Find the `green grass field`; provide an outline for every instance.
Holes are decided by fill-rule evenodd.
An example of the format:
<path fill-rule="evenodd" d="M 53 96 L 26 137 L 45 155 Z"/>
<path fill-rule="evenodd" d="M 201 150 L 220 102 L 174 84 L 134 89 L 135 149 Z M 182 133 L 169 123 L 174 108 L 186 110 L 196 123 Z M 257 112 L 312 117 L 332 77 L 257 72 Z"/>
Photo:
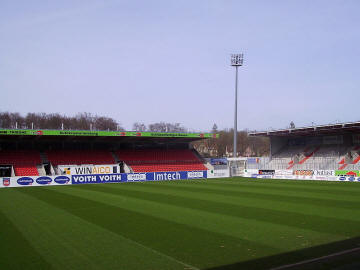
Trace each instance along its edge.
<path fill-rule="evenodd" d="M 111 184 L 14 188 L 0 189 L 0 269 L 214 269 L 266 269 L 326 255 L 344 250 L 360 247 L 360 183 L 339 182 L 268 180 L 237 178 L 228 179 L 196 180 Z M 304 265 L 295 269 L 326 269 L 330 268 L 345 269 L 344 265 L 358 269 L 359 254 L 348 254 L 312 265 Z"/>

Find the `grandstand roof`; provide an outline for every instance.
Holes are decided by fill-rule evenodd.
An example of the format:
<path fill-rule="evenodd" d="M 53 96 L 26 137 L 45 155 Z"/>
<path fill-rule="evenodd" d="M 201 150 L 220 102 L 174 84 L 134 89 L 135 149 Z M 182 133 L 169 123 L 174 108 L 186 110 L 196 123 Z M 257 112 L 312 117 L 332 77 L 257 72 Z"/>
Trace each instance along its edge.
<path fill-rule="evenodd" d="M 283 129 L 267 131 L 255 132 L 249 132 L 249 136 L 293 136 L 328 135 L 360 132 L 360 122 L 349 122 L 347 123 L 342 123 L 322 125 L 294 128 Z"/>
<path fill-rule="evenodd" d="M 79 130 L 47 130 L 17 129 L 0 129 L 0 138 L 5 139 L 37 139 L 37 140 L 42 139 L 69 140 L 74 139 L 90 139 L 110 141 L 136 142 L 141 141 L 150 141 L 154 140 L 159 141 L 186 142 L 209 138 L 218 138 L 220 134 L 206 133 L 178 133 L 156 132 L 119 131 L 101 131 Z"/>

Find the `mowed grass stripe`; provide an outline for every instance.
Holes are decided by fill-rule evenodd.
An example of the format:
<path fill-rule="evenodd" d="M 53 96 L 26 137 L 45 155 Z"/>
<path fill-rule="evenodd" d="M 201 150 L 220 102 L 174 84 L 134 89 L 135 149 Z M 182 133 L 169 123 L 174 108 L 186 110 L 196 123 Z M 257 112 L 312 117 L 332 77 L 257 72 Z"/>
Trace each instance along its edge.
<path fill-rule="evenodd" d="M 105 192 L 109 190 L 100 188 L 108 185 L 104 185 L 89 185 L 81 187 L 75 187 L 76 191 L 62 189 L 60 192 L 71 195 L 75 191 L 77 196 L 88 199 L 92 199 L 103 203 L 119 207 L 125 208 L 129 210 L 154 216 L 160 218 L 195 227 L 202 229 L 243 239 L 266 246 L 270 245 L 280 250 L 293 250 L 317 244 L 327 243 L 331 241 L 343 239 L 343 236 L 338 236 L 331 234 L 322 233 L 272 223 L 246 219 L 244 218 L 225 215 L 221 213 L 210 212 L 186 207 L 149 201 L 145 199 L 141 198 L 130 197 L 122 194 L 116 194 Z M 91 189 L 94 194 L 88 192 L 88 189 L 84 189 L 91 186 L 95 188 Z M 269 243 L 269 236 L 274 240 Z"/>
<path fill-rule="evenodd" d="M 165 185 L 161 182 L 151 183 L 137 183 L 141 186 L 136 187 L 132 186 L 132 183 L 124 186 L 114 185 L 102 185 L 105 187 L 117 188 L 122 190 L 126 189 L 134 190 L 156 192 L 163 194 L 171 195 L 173 194 L 198 199 L 203 199 L 217 202 L 235 204 L 233 205 L 261 208 L 272 210 L 283 211 L 297 213 L 304 215 L 314 215 L 326 218 L 333 218 L 360 222 L 360 210 L 356 209 L 348 209 L 338 208 L 330 206 L 317 205 L 315 206 L 309 202 L 303 204 L 304 200 L 296 202 L 277 201 L 278 195 L 271 196 L 271 200 L 269 197 L 264 198 L 260 196 L 253 196 L 249 193 L 248 196 L 232 196 L 223 191 L 219 191 L 219 193 L 213 192 L 213 188 L 208 193 L 206 188 L 209 182 L 202 182 L 203 189 L 197 185 L 196 189 L 191 189 L 192 184 L 184 190 L 182 190 L 183 185 L 179 185 L 177 180 L 176 182 L 170 182 Z M 185 183 L 189 181 L 181 181 Z M 92 185 L 87 185 L 91 187 Z"/>
<path fill-rule="evenodd" d="M 212 183 L 209 185 L 215 185 L 220 184 L 228 186 L 259 187 L 278 190 L 285 190 L 294 191 L 294 189 L 301 191 L 316 192 L 324 193 L 329 192 L 329 194 L 338 195 L 346 194 L 349 195 L 360 195 L 360 183 L 352 182 L 326 181 L 302 180 L 295 180 L 273 179 L 261 179 L 238 177 L 233 178 L 215 179 L 208 179 L 206 180 Z M 191 182 L 195 184 L 192 180 Z"/>
<path fill-rule="evenodd" d="M 343 193 L 335 195 L 324 193 L 301 191 L 297 190 L 296 184 L 293 184 L 292 190 L 293 191 L 269 188 L 262 186 L 251 186 L 231 187 L 221 184 L 212 185 L 212 180 L 204 180 L 209 182 L 205 185 L 188 185 L 180 183 L 171 184 L 171 186 L 176 186 L 179 188 L 205 190 L 210 193 L 224 194 L 236 196 L 259 196 L 263 197 L 278 196 L 278 201 L 295 202 L 293 201 L 300 202 L 303 200 L 305 204 L 308 200 L 310 204 L 341 207 L 345 209 L 353 209 L 353 204 L 360 202 L 360 195 L 350 195 Z M 163 183 L 159 183 L 159 188 L 168 186 L 170 182 L 168 181 Z M 182 183 L 187 181 L 178 181 Z"/>
<path fill-rule="evenodd" d="M 177 192 L 175 185 L 173 190 L 169 189 L 164 190 L 159 188 L 158 183 L 151 183 L 143 184 L 139 183 L 138 185 L 130 184 L 122 184 L 122 186 L 109 184 L 102 186 L 97 190 L 104 189 L 107 193 L 120 194 L 140 198 L 161 203 L 197 209 L 204 211 L 220 213 L 227 215 L 265 222 L 273 223 L 281 225 L 285 225 L 302 229 L 307 229 L 321 233 L 326 233 L 346 236 L 347 237 L 358 233 L 359 221 L 350 220 L 346 219 L 330 218 L 307 214 L 301 214 L 289 211 L 280 211 L 267 208 L 246 206 L 241 205 L 242 198 L 238 196 L 238 205 L 235 200 L 228 202 L 223 202 L 214 197 L 194 191 Z M 97 189 L 96 185 L 84 187 L 87 189 Z M 226 196 L 222 196 L 223 199 L 226 200 Z"/>
<path fill-rule="evenodd" d="M 5 259 L 0 261 L 1 269 L 170 269 L 196 269 L 134 242 L 110 231 L 82 219 L 52 205 L 27 195 L 28 188 L 8 189 L 6 193 L 2 193 L 0 198 L 1 208 L 6 208 L 6 213 L 17 226 L 19 230 L 15 232 L 4 230 L 8 239 L 2 239 L 1 247 L 3 248 L 1 255 Z M 21 242 L 16 241 L 23 234 L 25 239 Z M 5 264 L 8 259 L 13 265 Z M 47 193 L 45 189 L 39 188 L 43 193 Z M 31 248 L 26 245 L 27 242 L 31 243 Z M 46 258 L 47 262 L 43 263 L 42 258 Z"/>
<path fill-rule="evenodd" d="M 22 232 L 18 230 L 16 226 L 6 216 L 0 209 L 0 226 L 1 230 L 0 235 L 0 269 L 16 269 L 23 270 L 25 265 L 32 265 L 36 269 L 51 269 L 51 265 L 36 251 L 28 240 L 23 236 Z"/>
<path fill-rule="evenodd" d="M 74 189 L 74 195 L 65 194 L 57 191 L 53 188 L 48 188 L 45 190 L 41 188 L 22 189 L 21 192 L 48 203 L 58 208 L 63 209 L 72 214 L 106 229 L 161 252 L 186 263 L 201 268 L 206 268 L 225 264 L 236 261 L 243 261 L 251 258 L 255 258 L 264 256 L 278 252 L 276 249 L 244 240 L 204 230 L 190 226 L 169 221 L 117 207 L 76 196 L 76 189 Z M 93 197 L 94 193 L 90 192 Z"/>
<path fill-rule="evenodd" d="M 211 186 L 207 183 L 202 185 L 196 184 L 198 185 L 181 184 L 173 182 L 169 182 L 167 183 L 159 183 L 156 189 L 171 193 L 174 189 L 178 190 L 182 190 L 186 192 L 195 192 L 201 194 L 208 194 L 206 197 L 227 202 L 238 204 L 237 202 L 242 201 L 240 205 L 266 208 L 283 211 L 283 210 L 288 211 L 289 210 L 301 214 L 313 214 L 325 217 L 330 217 L 360 221 L 360 208 L 354 208 L 353 206 L 360 203 L 360 195 L 358 201 L 349 203 L 350 202 L 344 202 L 348 207 L 338 207 L 340 201 L 329 203 L 329 199 L 325 200 L 304 197 L 298 198 L 286 195 L 281 197 L 279 193 L 273 194 L 271 190 L 264 196 L 263 193 L 257 193 L 256 189 L 248 191 L 241 188 L 237 190 L 234 188 L 225 188 L 219 184 L 215 187 Z M 153 186 L 149 185 L 150 189 Z M 241 200 L 237 198 L 241 197 Z M 223 196 L 224 200 L 221 199 Z"/>

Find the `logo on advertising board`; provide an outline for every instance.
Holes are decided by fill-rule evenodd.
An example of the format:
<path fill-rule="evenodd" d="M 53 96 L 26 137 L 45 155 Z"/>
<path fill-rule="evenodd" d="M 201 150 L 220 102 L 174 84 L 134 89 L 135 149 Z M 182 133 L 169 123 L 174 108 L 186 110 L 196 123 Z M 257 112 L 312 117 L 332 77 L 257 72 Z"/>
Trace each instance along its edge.
<path fill-rule="evenodd" d="M 122 176 L 121 174 L 101 174 L 97 175 L 72 175 L 72 184 L 78 184 L 97 183 L 111 183 L 124 182 L 125 180 Z"/>
<path fill-rule="evenodd" d="M 294 176 L 295 175 L 302 176 L 311 176 L 315 173 L 314 172 L 313 170 L 297 170 L 293 171 Z"/>
<path fill-rule="evenodd" d="M 71 168 L 63 168 L 63 173 L 67 175 L 70 175 L 71 173 Z"/>
<path fill-rule="evenodd" d="M 10 186 L 10 178 L 3 178 L 3 186 Z"/>
<path fill-rule="evenodd" d="M 65 176 L 59 176 L 55 178 L 54 181 L 55 183 L 60 184 L 65 184 L 69 183 L 70 179 L 69 177 Z"/>
<path fill-rule="evenodd" d="M 43 135 L 43 131 L 40 130 L 36 132 L 38 136 L 39 135 Z"/>
<path fill-rule="evenodd" d="M 315 170 L 314 173 L 315 176 L 333 176 L 335 175 L 335 171 L 333 170 Z"/>
<path fill-rule="evenodd" d="M 146 180 L 146 175 L 145 173 L 142 173 L 138 174 L 127 174 L 127 180 L 130 181 L 142 181 Z"/>
<path fill-rule="evenodd" d="M 122 136 L 126 136 L 126 132 L 120 132 L 120 134 L 118 135 Z"/>
<path fill-rule="evenodd" d="M 274 175 L 275 174 L 275 170 L 259 170 L 259 175 Z"/>
<path fill-rule="evenodd" d="M 34 181 L 32 178 L 28 177 L 22 177 L 18 179 L 17 178 L 17 183 L 20 185 L 24 185 L 24 186 L 28 185 L 32 185 Z"/>
<path fill-rule="evenodd" d="M 293 175 L 293 171 L 291 170 L 275 170 L 275 174 L 278 176 L 284 176 Z"/>
<path fill-rule="evenodd" d="M 76 175 L 87 174 L 108 174 L 112 173 L 112 166 L 92 166 L 90 167 L 76 167 L 74 168 L 75 172 Z"/>
<path fill-rule="evenodd" d="M 52 179 L 51 178 L 46 176 L 43 176 L 36 179 L 36 181 L 37 183 L 43 185 L 47 185 L 51 183 L 52 181 Z"/>
<path fill-rule="evenodd" d="M 187 172 L 187 177 L 190 178 L 202 178 L 204 177 L 204 173 L 202 171 L 199 171 L 195 172 Z"/>
<path fill-rule="evenodd" d="M 351 170 L 353 171 L 345 170 L 336 170 L 335 173 L 336 176 L 349 176 L 351 175 L 356 176 L 360 176 L 359 170 Z"/>

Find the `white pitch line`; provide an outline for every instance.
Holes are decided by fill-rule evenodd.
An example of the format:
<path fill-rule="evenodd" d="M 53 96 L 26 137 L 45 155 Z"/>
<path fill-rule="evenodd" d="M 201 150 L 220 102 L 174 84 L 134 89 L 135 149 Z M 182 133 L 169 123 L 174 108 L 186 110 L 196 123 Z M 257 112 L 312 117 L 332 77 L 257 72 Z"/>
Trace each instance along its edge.
<path fill-rule="evenodd" d="M 358 248 L 355 248 L 339 252 L 324 256 L 312 259 L 301 261 L 293 264 L 289 264 L 278 267 L 272 268 L 269 270 L 276 270 L 285 269 L 291 267 L 297 266 L 305 264 L 312 262 L 319 261 L 325 259 L 331 258 L 337 256 L 353 252 L 359 250 L 360 250 L 360 247 L 356 247 Z"/>
<path fill-rule="evenodd" d="M 168 259 L 176 262 L 186 267 L 188 268 L 186 269 L 199 270 L 201 270 L 200 269 L 194 266 L 188 264 L 179 260 L 175 259 L 175 258 L 158 251 L 150 247 L 144 245 L 136 241 L 126 237 L 120 234 L 115 234 L 137 245 L 149 250 L 158 255 L 164 257 Z"/>

